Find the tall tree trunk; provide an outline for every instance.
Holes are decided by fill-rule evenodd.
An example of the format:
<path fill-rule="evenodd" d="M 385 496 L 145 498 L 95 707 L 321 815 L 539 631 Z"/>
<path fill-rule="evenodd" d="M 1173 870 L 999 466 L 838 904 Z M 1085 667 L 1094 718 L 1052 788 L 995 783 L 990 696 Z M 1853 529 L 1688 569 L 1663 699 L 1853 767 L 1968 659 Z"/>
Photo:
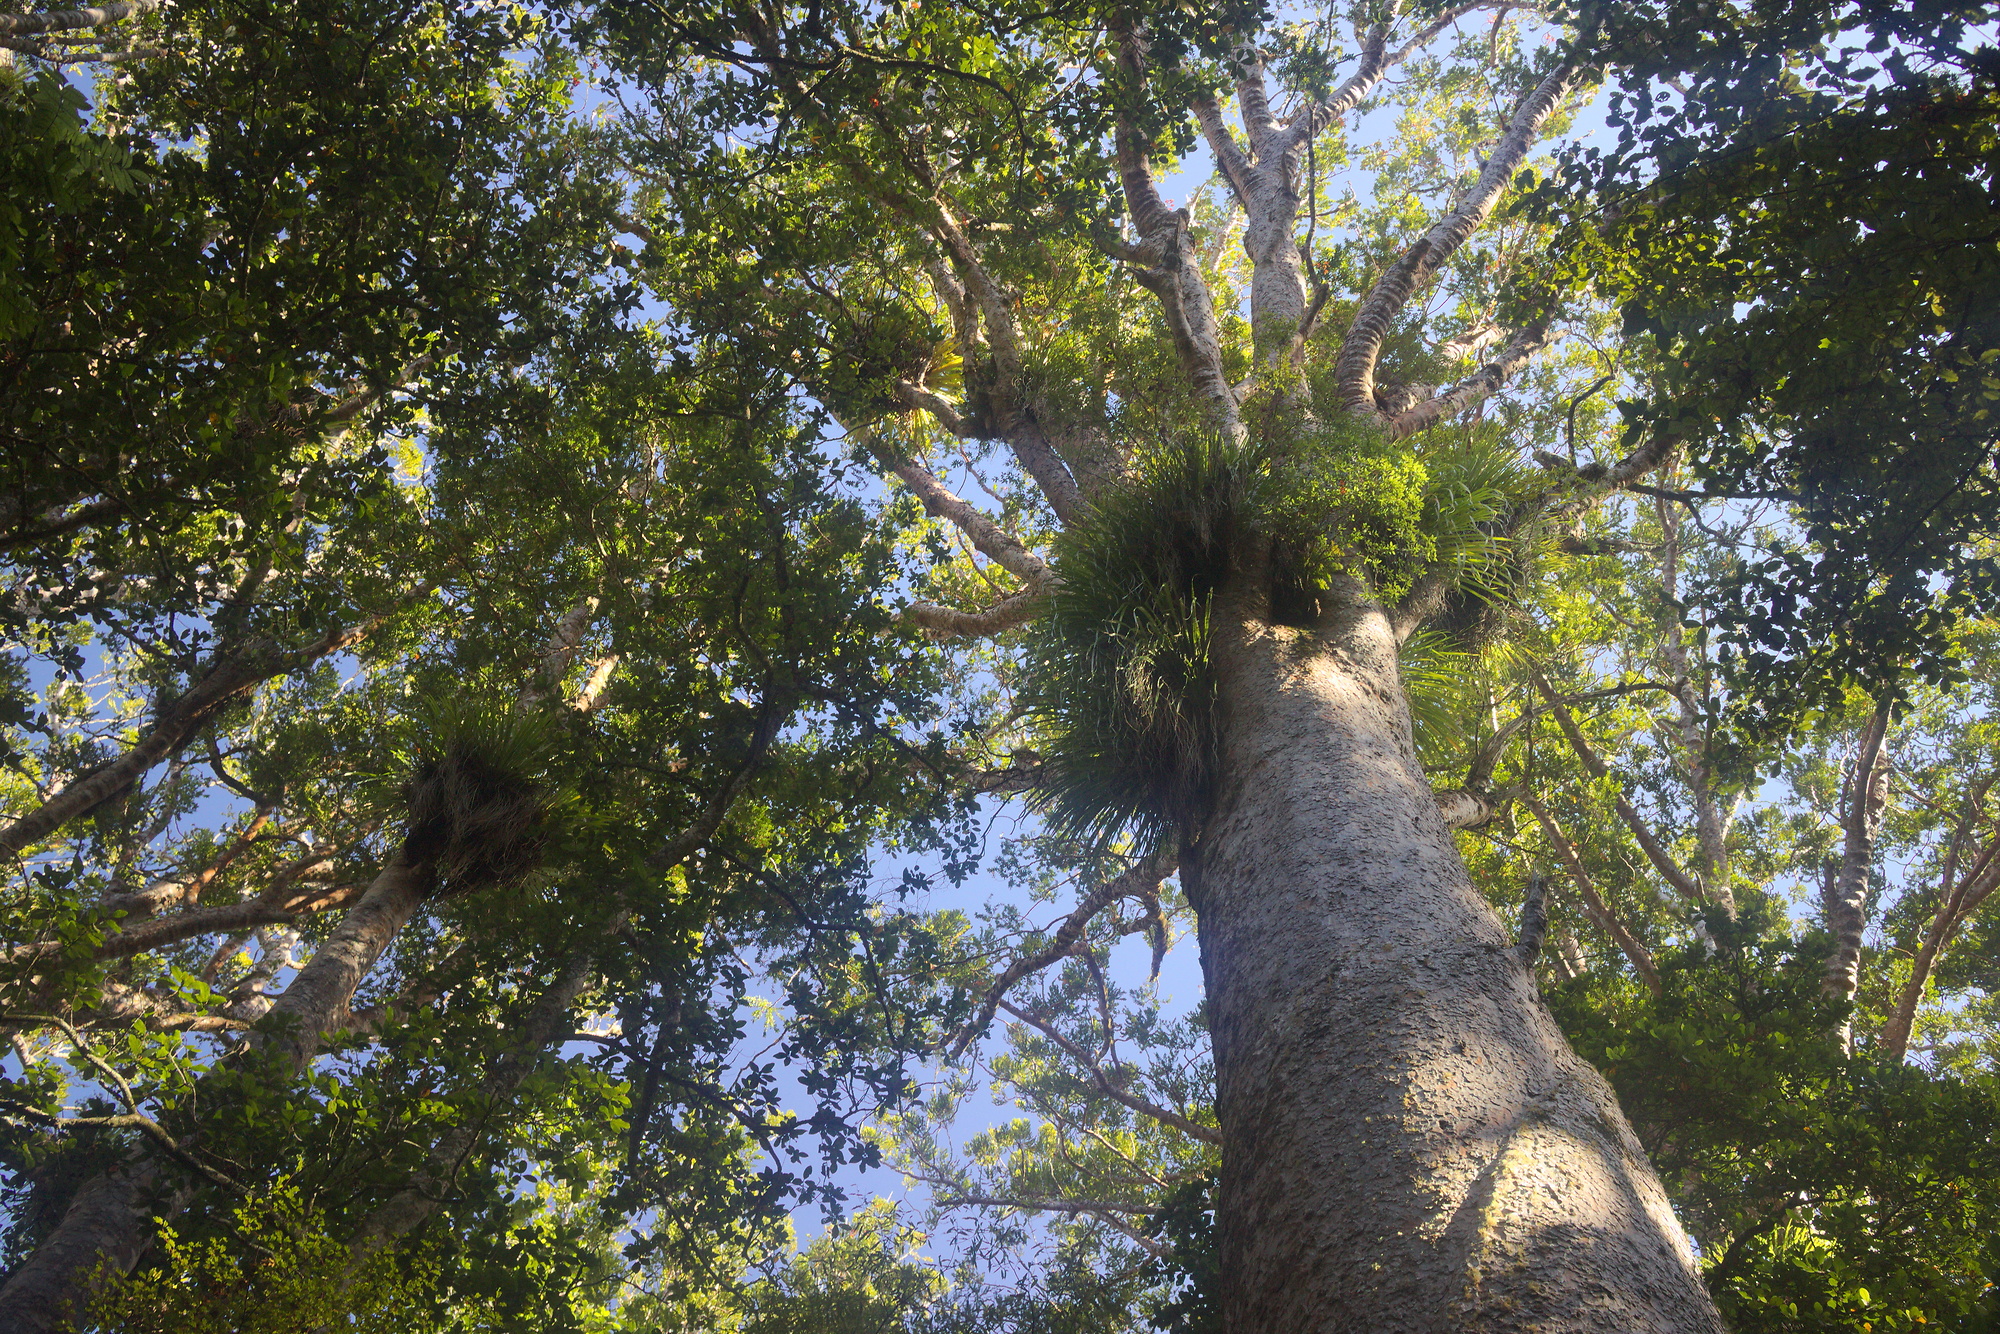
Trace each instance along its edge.
<path fill-rule="evenodd" d="M 0 1298 L 0 1330 L 8 1334 L 43 1334 L 48 1330 L 81 1327 L 102 1276 L 125 1273 L 135 1264 L 150 1238 L 149 1223 L 154 1210 L 157 1172 L 145 1161 L 87 1180 L 73 1198 L 55 1232 L 10 1274 Z"/>
<path fill-rule="evenodd" d="M 1218 1213 L 1225 1327 L 1233 1334 L 1305 1334 L 1309 1331 L 1587 1331 L 1690 1334 L 1722 1330 L 1685 1234 L 1603 1078 L 1570 1050 L 1496 916 L 1472 885 L 1415 757 L 1391 624 L 1377 603 L 1350 588 L 1314 632 L 1267 625 L 1253 616 L 1218 616 L 1216 663 L 1222 706 L 1221 777 L 1212 814 L 1189 851 L 1216 1065 L 1224 1152 Z"/>

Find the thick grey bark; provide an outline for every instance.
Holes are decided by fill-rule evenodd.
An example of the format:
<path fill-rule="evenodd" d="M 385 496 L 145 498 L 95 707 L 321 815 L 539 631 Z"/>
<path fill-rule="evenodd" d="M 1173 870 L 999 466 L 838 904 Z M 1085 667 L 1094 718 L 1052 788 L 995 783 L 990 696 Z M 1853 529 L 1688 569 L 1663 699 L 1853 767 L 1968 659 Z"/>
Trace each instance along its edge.
<path fill-rule="evenodd" d="M 1217 666 L 1224 710 L 1223 769 L 1214 812 L 1184 861 L 1199 914 L 1224 1151 L 1218 1214 L 1225 1326 L 1234 1334 L 1303 1334 L 1307 1331 L 1586 1331 L 1691 1334 L 1722 1329 L 1684 1233 L 1604 1080 L 1568 1049 L 1503 927 L 1470 882 L 1414 754 L 1390 621 L 1378 605 L 1353 595 L 1315 632 L 1268 626 L 1247 615 L 1218 628 Z"/>
<path fill-rule="evenodd" d="M 271 1008 L 253 1045 L 277 1059 L 286 1077 L 302 1071 L 346 1014 L 358 985 L 419 907 L 432 879 L 428 869 L 413 864 L 399 851 Z"/>

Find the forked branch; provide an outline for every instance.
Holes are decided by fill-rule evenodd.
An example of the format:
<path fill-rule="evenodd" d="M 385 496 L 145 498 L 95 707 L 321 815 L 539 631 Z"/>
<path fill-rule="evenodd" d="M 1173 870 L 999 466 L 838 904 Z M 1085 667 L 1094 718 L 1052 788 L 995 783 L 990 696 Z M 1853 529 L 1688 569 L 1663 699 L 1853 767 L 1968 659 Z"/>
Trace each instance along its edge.
<path fill-rule="evenodd" d="M 1003 999 L 998 1006 L 1012 1017 L 1036 1029 L 1076 1062 L 1090 1077 L 1094 1086 L 1107 1097 L 1132 1110 L 1204 1142 L 1219 1145 L 1222 1140 L 1218 1131 L 1133 1093 L 1108 1075 L 1093 1055 L 1066 1037 L 1052 1023 Z"/>
<path fill-rule="evenodd" d="M 1343 344 L 1335 370 L 1343 403 L 1353 411 L 1378 420 L 1384 417 L 1375 404 L 1374 370 L 1393 324 L 1410 300 L 1490 216 L 1545 122 L 1579 79 L 1576 67 L 1565 64 L 1552 71 L 1516 110 L 1479 175 L 1460 204 L 1439 221 L 1381 276 L 1361 303 Z"/>
<path fill-rule="evenodd" d="M 1146 899 L 1157 895 L 1159 884 L 1177 869 L 1177 857 L 1163 853 L 1149 856 L 1097 887 L 1066 917 L 1043 949 L 1016 959 L 988 989 L 975 1016 L 952 1041 L 949 1050 L 953 1056 L 961 1055 L 987 1028 L 1009 989 L 1022 979 L 1073 954 L 1091 921 L 1110 905 L 1126 898 Z"/>
<path fill-rule="evenodd" d="M 1524 796 L 1521 802 L 1534 816 L 1577 890 L 1587 916 L 1618 945 L 1647 987 L 1657 995 L 1662 989 L 1656 964 L 1648 949 L 1617 917 L 1584 867 L 1574 846 L 1560 828 L 1549 811 L 1538 800 Z"/>
<path fill-rule="evenodd" d="M 1615 809 L 1653 865 L 1677 892 L 1690 903 L 1706 903 L 1708 898 L 1700 884 L 1680 867 L 1630 801 L 1619 791 L 1614 798 Z M 1592 777 L 1601 780 L 1611 778 L 1609 768 L 1585 737 L 1562 699 L 1539 671 L 1530 667 L 1530 679 L 1548 702 L 1550 711 L 1569 744 Z"/>

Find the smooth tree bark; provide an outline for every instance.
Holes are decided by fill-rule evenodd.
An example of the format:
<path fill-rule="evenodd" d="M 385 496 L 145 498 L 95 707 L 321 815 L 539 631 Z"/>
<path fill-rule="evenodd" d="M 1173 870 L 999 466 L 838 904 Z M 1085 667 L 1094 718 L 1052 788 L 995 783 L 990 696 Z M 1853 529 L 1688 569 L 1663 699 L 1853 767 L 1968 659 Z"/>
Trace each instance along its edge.
<path fill-rule="evenodd" d="M 52 32 L 94 28 L 162 8 L 165 0 L 118 0 L 107 5 L 29 14 L 0 15 L 0 36 L 22 36 Z"/>

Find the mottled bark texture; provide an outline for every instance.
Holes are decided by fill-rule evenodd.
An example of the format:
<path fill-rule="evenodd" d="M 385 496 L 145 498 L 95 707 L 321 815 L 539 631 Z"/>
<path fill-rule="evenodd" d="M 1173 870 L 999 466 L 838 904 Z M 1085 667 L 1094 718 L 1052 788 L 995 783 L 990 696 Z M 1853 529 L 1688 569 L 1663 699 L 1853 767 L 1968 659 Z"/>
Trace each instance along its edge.
<path fill-rule="evenodd" d="M 97 28 L 119 20 L 160 9 L 165 0 L 122 0 L 118 3 L 36 14 L 0 15 L 0 35 L 15 36 L 50 32 Z"/>
<path fill-rule="evenodd" d="M 359 901 L 345 914 L 338 928 L 288 986 L 261 1023 L 254 1046 L 278 1062 L 283 1077 L 293 1077 L 305 1069 L 343 1018 L 361 981 L 416 911 L 434 881 L 429 868 L 413 864 L 401 851 L 389 861 Z"/>
<path fill-rule="evenodd" d="M 1301 1334 L 1306 1331 L 1720 1331 L 1688 1242 L 1602 1078 L 1567 1049 L 1513 943 L 1470 882 L 1449 830 L 1487 821 L 1512 794 L 1487 791 L 1497 750 L 1458 792 L 1433 793 L 1416 762 L 1395 660 L 1398 643 L 1450 601 L 1456 570 L 1424 571 L 1394 616 L 1352 589 L 1315 631 L 1271 626 L 1254 595 L 1215 631 L 1223 705 L 1221 782 L 1208 822 L 1188 835 L 1182 876 L 1197 904 L 1217 1072 L 1224 1169 L 1217 1211 L 1228 1334 Z M 1251 379 L 1237 387 L 1187 212 L 1169 207 L 1152 173 L 1146 126 L 1120 114 L 1113 139 L 1129 232 L 1096 239 L 1151 294 L 1204 427 L 1237 444 L 1289 413 L 1344 413 L 1396 440 L 1448 419 L 1498 391 L 1547 337 L 1545 314 L 1511 330 L 1479 328 L 1443 343 L 1466 354 L 1501 343 L 1495 357 L 1443 391 L 1378 398 L 1377 368 L 1392 334 L 1499 206 L 1538 135 L 1586 76 L 1558 65 L 1510 111 L 1443 213 L 1365 286 L 1336 359 L 1333 402 L 1306 403 L 1308 334 L 1327 293 L 1309 289 L 1299 224 L 1320 133 L 1329 132 L 1397 66 L 1465 14 L 1498 1 L 1428 13 L 1402 43 L 1394 5 L 1365 34 L 1359 66 L 1330 98 L 1277 115 L 1256 45 L 1235 56 L 1237 136 L 1216 99 L 1196 95 L 1191 108 L 1244 215 L 1254 352 Z M 852 181 L 924 234 L 913 240 L 954 329 L 967 395 L 957 404 L 921 381 L 899 385 L 898 401 L 950 434 L 1001 440 L 1065 527 L 1089 520 L 1087 492 L 1118 478 L 1125 462 L 1113 424 L 1037 391 L 1025 373 L 1030 336 L 985 251 L 1003 244 L 962 225 L 937 137 L 911 134 L 896 147 L 915 184 L 857 170 Z M 907 618 L 938 638 L 992 634 L 1030 621 L 1060 589 L 1061 567 L 1030 564 L 1024 541 L 908 458 L 884 460 L 927 508 L 1018 582 L 985 608 L 912 605 Z M 1675 442 L 1650 435 L 1619 463 L 1547 459 L 1547 486 L 1496 525 L 1498 537 L 1563 520 L 1661 465 Z M 776 27 L 752 25 L 746 35 L 802 120 L 841 121 L 788 62 Z M 1143 7 L 1111 22 L 1122 79 L 1135 90 L 1151 77 Z M 1101 1216 L 1085 1202 L 1027 1205 Z M 1702 890 L 1675 866 L 1683 892 L 1699 902 Z"/>
<path fill-rule="evenodd" d="M 1185 859 L 1198 909 L 1224 1148 L 1219 1210 L 1225 1327 L 1233 1334 L 1302 1334 L 1306 1331 L 1504 1331 L 1693 1334 L 1722 1329 L 1685 1236 L 1607 1084 L 1568 1048 L 1501 924 L 1471 883 L 1415 757 L 1389 618 L 1370 599 L 1350 593 L 1314 632 L 1274 626 L 1244 615 L 1218 629 L 1217 664 L 1223 703 L 1222 777 L 1213 814 Z"/>

